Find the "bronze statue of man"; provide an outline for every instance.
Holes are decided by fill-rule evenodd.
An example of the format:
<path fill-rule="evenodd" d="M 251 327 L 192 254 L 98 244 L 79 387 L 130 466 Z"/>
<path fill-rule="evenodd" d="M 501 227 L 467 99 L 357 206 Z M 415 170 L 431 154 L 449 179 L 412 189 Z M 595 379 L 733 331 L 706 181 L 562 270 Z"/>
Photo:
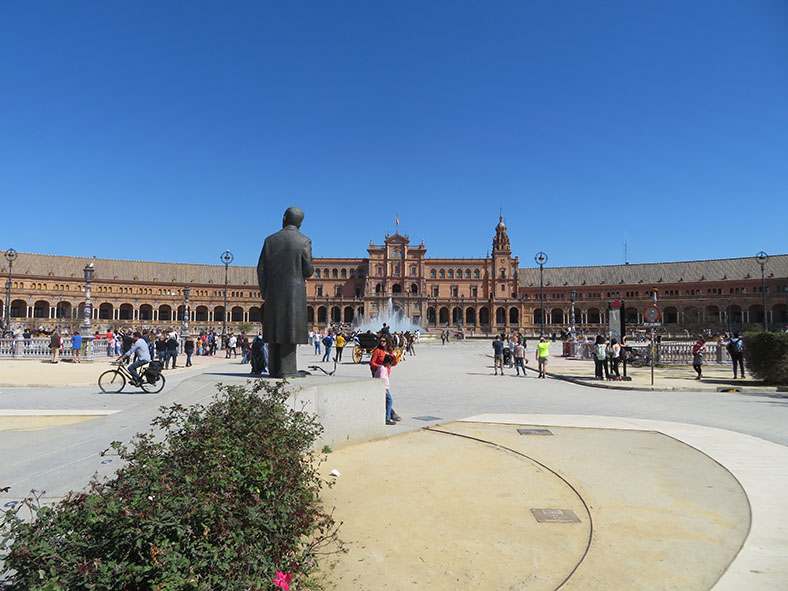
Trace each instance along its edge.
<path fill-rule="evenodd" d="M 297 207 L 289 207 L 284 213 L 282 229 L 266 238 L 262 249 L 257 268 L 258 280 L 261 294 L 264 301 L 263 340 L 268 343 L 269 376 L 279 378 L 294 377 L 298 375 L 296 355 L 296 344 L 308 343 L 306 291 L 305 280 L 314 273 L 310 240 L 299 231 L 304 217 L 303 211 Z"/>

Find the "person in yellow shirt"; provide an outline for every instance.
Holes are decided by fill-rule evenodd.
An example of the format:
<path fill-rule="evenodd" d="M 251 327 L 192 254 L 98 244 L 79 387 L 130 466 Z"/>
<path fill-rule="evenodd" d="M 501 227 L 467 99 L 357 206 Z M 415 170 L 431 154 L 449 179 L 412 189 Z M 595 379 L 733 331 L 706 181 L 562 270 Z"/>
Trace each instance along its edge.
<path fill-rule="evenodd" d="M 335 362 L 340 362 L 342 358 L 343 349 L 345 345 L 345 340 L 344 335 L 340 333 L 336 339 L 335 345 L 336 351 Z"/>
<path fill-rule="evenodd" d="M 546 337 L 542 337 L 537 345 L 536 355 L 538 366 L 539 378 L 545 378 L 545 372 L 548 361 L 549 353 L 549 343 Z"/>

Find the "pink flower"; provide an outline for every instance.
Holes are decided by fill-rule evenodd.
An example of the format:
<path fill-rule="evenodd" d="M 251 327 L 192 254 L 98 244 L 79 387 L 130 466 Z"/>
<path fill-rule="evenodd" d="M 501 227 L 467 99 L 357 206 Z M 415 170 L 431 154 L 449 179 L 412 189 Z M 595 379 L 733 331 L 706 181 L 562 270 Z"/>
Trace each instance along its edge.
<path fill-rule="evenodd" d="M 278 587 L 279 587 L 285 591 L 289 591 L 290 587 L 289 584 L 292 580 L 291 574 L 286 574 L 281 571 L 277 571 L 276 578 L 271 581 Z"/>

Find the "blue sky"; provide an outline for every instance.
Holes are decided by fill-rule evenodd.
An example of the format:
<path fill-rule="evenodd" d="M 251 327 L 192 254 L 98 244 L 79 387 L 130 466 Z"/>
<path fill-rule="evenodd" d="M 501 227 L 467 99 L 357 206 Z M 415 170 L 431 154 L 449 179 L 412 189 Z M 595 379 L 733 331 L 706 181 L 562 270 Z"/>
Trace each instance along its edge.
<path fill-rule="evenodd" d="M 283 210 L 292 203 L 306 210 L 303 232 L 312 237 L 314 256 L 364 256 L 370 240 L 380 243 L 399 215 L 401 232 L 427 244 L 429 256 L 482 257 L 490 247 L 500 207 L 521 265 L 533 265 L 533 253 L 543 249 L 555 266 L 622 263 L 625 239 L 632 263 L 785 253 L 788 199 L 788 4 L 782 0 L 489 2 L 423 1 L 376 2 L 24 1 L 0 0 L 0 191 L 4 211 L 0 249 L 55 254 L 217 264 L 224 248 L 233 250 L 238 264 L 255 265 L 264 237 L 280 227 Z"/>

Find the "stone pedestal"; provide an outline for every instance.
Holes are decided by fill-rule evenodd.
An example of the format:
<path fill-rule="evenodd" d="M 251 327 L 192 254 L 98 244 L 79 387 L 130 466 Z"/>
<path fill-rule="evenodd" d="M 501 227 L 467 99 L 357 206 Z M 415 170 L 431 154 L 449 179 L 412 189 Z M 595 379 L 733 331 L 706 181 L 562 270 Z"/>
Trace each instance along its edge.
<path fill-rule="evenodd" d="M 268 352 L 268 364 L 269 376 L 276 378 L 283 378 L 304 377 L 297 370 L 296 344 L 277 344 L 269 343 Z"/>

